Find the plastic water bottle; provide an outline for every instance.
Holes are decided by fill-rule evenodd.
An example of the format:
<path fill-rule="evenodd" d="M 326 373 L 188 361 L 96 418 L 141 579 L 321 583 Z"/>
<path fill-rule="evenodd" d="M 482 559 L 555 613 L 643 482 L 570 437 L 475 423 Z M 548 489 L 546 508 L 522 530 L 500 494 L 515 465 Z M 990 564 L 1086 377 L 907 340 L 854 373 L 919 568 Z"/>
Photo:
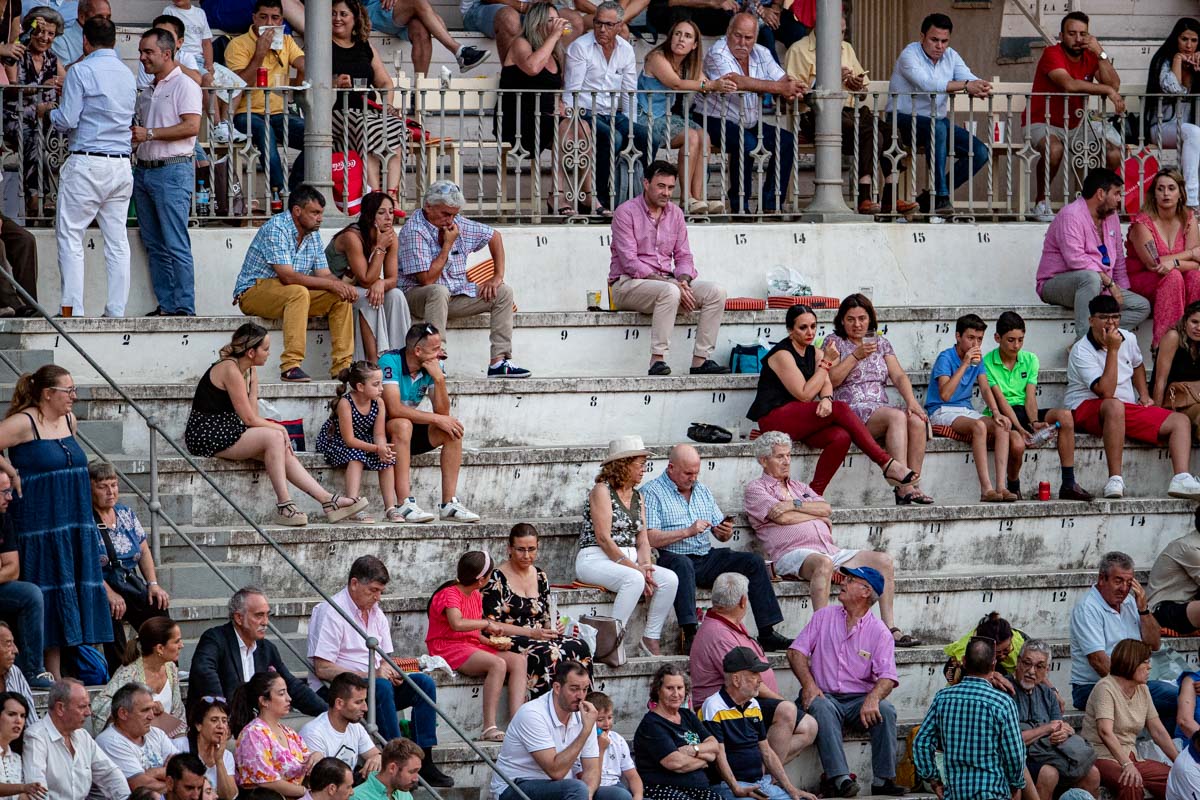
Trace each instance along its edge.
<path fill-rule="evenodd" d="M 212 214 L 210 195 L 209 191 L 205 184 L 204 180 L 200 180 L 196 194 L 196 212 L 198 217 L 208 217 Z"/>
<path fill-rule="evenodd" d="M 1058 432 L 1061 424 L 1057 422 L 1054 425 L 1046 427 L 1034 434 L 1029 441 L 1029 446 L 1035 448 L 1047 444 L 1057 438 Z"/>

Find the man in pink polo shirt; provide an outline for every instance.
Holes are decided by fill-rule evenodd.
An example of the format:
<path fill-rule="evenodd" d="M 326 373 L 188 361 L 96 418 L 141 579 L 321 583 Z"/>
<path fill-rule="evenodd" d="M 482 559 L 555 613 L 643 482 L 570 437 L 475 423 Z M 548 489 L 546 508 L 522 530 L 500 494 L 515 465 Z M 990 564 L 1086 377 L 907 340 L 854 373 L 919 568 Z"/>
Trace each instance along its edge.
<path fill-rule="evenodd" d="M 854 797 L 860 789 L 850 775 L 843 747 L 842 724 L 870 733 L 873 781 L 869 794 L 901 796 L 908 790 L 896 784 L 896 710 L 886 698 L 898 684 L 893 637 L 885 624 L 869 611 L 886 589 L 884 578 L 876 569 L 865 567 L 839 569 L 846 578 L 838 598 L 840 602 L 817 611 L 787 651 L 789 662 L 802 687 L 801 706 L 818 721 L 817 745 L 824 773 L 820 793 L 825 797 Z"/>
<path fill-rule="evenodd" d="M 713 583 L 711 594 L 712 606 L 696 634 L 689 652 L 689 669 L 693 684 L 693 703 L 698 709 L 708 697 L 718 692 L 724 684 L 723 659 L 735 647 L 749 647 L 761 661 L 767 661 L 762 647 L 749 633 L 742 623 L 749 609 L 748 588 L 750 579 L 738 573 L 729 572 L 720 574 Z M 768 741 L 772 749 L 785 765 L 813 742 L 817 732 L 816 719 L 798 710 L 796 704 L 783 698 L 779 691 L 774 671 L 770 670 L 761 674 L 762 682 L 757 698 L 763 713 L 763 721 L 768 730 Z"/>

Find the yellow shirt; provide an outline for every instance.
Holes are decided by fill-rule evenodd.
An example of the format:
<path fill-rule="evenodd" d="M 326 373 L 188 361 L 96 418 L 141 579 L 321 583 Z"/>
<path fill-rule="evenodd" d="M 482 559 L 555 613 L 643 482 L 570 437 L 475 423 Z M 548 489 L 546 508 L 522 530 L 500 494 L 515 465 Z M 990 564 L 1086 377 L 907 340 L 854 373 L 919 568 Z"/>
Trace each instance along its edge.
<path fill-rule="evenodd" d="M 268 70 L 268 85 L 272 87 L 288 86 L 290 73 L 295 61 L 303 57 L 304 53 L 290 35 L 285 35 L 282 50 L 269 50 L 261 65 Z M 255 52 L 258 37 L 256 28 L 252 27 L 248 32 L 231 40 L 225 52 L 226 67 L 238 73 L 249 65 Z M 251 113 L 264 113 L 264 92 L 254 90 L 255 75 L 247 81 L 249 85 L 243 92 L 236 113 L 245 113 L 248 97 Z M 271 99 L 270 113 L 282 113 L 284 106 L 282 92 L 269 92 Z"/>
<path fill-rule="evenodd" d="M 787 51 L 785 58 L 785 70 L 789 76 L 804 83 L 811 88 L 816 82 L 816 32 L 812 31 L 806 36 L 792 45 Z M 849 42 L 841 41 L 841 67 L 852 71 L 855 76 L 865 72 Z M 802 113 L 808 110 L 807 105 L 797 99 L 797 110 Z M 848 97 L 845 103 L 847 107 L 854 107 L 855 101 L 853 97 Z"/>

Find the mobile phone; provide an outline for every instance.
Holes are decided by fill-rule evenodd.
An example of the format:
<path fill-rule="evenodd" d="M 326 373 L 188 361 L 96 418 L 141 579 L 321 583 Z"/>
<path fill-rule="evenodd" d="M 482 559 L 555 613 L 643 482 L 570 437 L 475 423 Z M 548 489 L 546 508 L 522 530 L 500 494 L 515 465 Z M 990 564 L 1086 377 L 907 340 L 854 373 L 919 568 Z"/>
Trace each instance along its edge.
<path fill-rule="evenodd" d="M 736 514 L 726 514 L 722 524 L 731 522 L 736 519 Z"/>

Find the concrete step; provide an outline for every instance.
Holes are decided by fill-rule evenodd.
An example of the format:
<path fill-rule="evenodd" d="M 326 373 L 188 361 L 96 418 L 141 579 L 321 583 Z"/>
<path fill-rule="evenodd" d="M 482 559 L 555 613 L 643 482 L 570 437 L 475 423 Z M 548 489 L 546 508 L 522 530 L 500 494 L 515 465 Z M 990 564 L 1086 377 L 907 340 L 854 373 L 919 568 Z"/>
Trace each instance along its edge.
<path fill-rule="evenodd" d="M 34 371 L 43 365 L 54 361 L 54 354 L 52 350 L 32 349 L 21 347 L 9 350 L 0 350 L 0 380 L 7 381 L 15 381 L 22 373 Z M 9 361 L 16 368 L 16 372 L 9 365 Z"/>
<path fill-rule="evenodd" d="M 70 319 L 63 325 L 120 384 L 178 383 L 193 386 L 245 318 L 240 316 L 185 318 Z M 650 348 L 650 316 L 627 312 L 565 312 L 518 312 L 514 328 L 514 358 L 539 376 L 644 376 Z M 880 307 L 879 324 L 907 371 L 929 369 L 940 351 L 953 344 L 955 320 L 964 313 L 980 313 L 991 325 L 1005 307 L 927 307 Z M 92 367 L 43 320 L 0 321 L 0 347 L 51 350 L 57 363 L 71 370 L 77 381 L 103 383 Z M 1038 305 L 1014 308 L 1028 320 L 1028 348 L 1039 355 L 1042 369 L 1064 368 L 1074 328 L 1071 316 L 1062 308 Z M 727 365 L 734 344 L 750 344 L 761 338 L 774 343 L 787 335 L 784 309 L 755 312 L 726 312 L 713 358 Z M 490 354 L 486 316 L 450 322 L 448 374 L 459 379 L 483 377 Z M 307 336 L 306 369 L 316 379 L 326 378 L 330 365 L 330 338 L 324 318 L 312 322 Z M 678 318 L 668 361 L 676 376 L 687 376 L 696 332 L 694 313 Z M 821 338 L 832 331 L 833 309 L 819 312 Z M 276 382 L 276 360 L 263 367 L 260 378 L 264 384 Z M 255 320 L 274 331 L 281 330 L 278 321 Z M 139 358 L 140 353 L 155 353 L 156 358 Z"/>
<path fill-rule="evenodd" d="M 209 594 L 230 594 L 226 585 L 215 576 L 211 568 L 198 560 L 194 563 L 165 561 L 156 568 L 158 582 L 171 596 L 186 597 L 205 596 Z M 263 584 L 261 566 L 226 562 L 217 564 L 224 574 L 238 586 Z"/>
<path fill-rule="evenodd" d="M 833 517 L 835 541 L 845 548 L 870 549 L 891 553 L 901 573 L 966 577 L 982 571 L 1027 569 L 1037 571 L 1091 569 L 1103 552 L 1118 548 L 1130 554 L 1138 564 L 1149 565 L 1170 540 L 1184 532 L 1192 522 L 1194 505 L 1185 501 L 1132 499 L 1084 504 L 1059 501 L 1018 503 L 1001 506 L 982 505 L 836 509 Z M 336 587 L 354 559 L 365 554 L 375 555 L 398 570 L 412 564 L 445 564 L 443 571 L 405 571 L 405 593 L 420 595 L 434 591 L 461 554 L 471 549 L 485 549 L 500 561 L 506 557 L 506 537 L 515 519 L 482 522 L 474 526 L 437 522 L 424 525 L 311 524 L 303 529 L 271 527 L 269 533 L 289 556 L 301 564 L 318 565 L 325 588 Z M 262 582 L 278 594 L 291 596 L 311 591 L 306 584 L 253 529 L 242 526 L 190 529 L 186 532 L 208 557 L 220 563 L 262 569 Z M 538 562 L 555 584 L 573 581 L 580 522 L 578 515 L 555 518 L 518 518 L 535 525 L 540 535 Z M 180 538 L 164 527 L 161 553 L 165 565 L 197 563 L 197 556 Z M 763 550 L 741 514 L 729 545 L 733 550 Z"/>
<path fill-rule="evenodd" d="M 1000 302 L 1015 305 L 1038 305 L 1031 268 L 994 269 L 998 256 L 1010 264 L 1035 265 L 1040 255 L 1045 226 L 1036 224 L 965 224 L 920 226 L 855 223 L 835 226 L 792 223 L 734 224 L 691 224 L 689 237 L 701 277 L 722 284 L 731 296 L 763 297 L 766 293 L 766 273 L 776 266 L 790 266 L 806 276 L 817 293 L 840 297 L 863 289 L 880 305 L 990 306 Z M 521 311 L 571 311 L 585 308 L 585 291 L 604 289 L 611 259 L 609 226 L 599 224 L 502 226 L 507 262 L 506 281 L 512 285 Z M 205 315 L 231 314 L 232 287 L 255 228 L 189 228 L 197 275 L 205 276 L 196 286 L 198 313 Z M 35 230 L 39 248 L 39 295 L 50 309 L 58 306 L 60 283 L 52 229 Z M 135 229 L 131 229 L 132 283 L 127 315 L 140 316 L 155 308 L 144 253 Z M 91 299 L 87 312 L 96 316 L 101 309 L 92 301 L 105 296 L 102 237 L 93 229 L 88 235 L 85 297 Z M 956 268 L 966 275 L 988 275 L 988 280 L 946 280 L 941 254 L 954 253 Z M 326 241 L 339 227 L 332 222 L 322 235 Z M 14 330 L 9 319 L 0 331 Z"/>
<path fill-rule="evenodd" d="M 457 494 L 469 506 L 488 517 L 510 518 L 518 510 L 531 516 L 577 516 L 607 448 L 595 446 L 490 448 L 465 452 Z M 922 488 L 944 505 L 975 504 L 979 495 L 967 444 L 938 438 L 929 444 L 923 470 Z M 699 445 L 702 462 L 701 481 L 711 487 L 719 503 L 733 512 L 740 509 L 744 484 L 762 474 L 748 444 Z M 159 458 L 159 492 L 193 496 L 192 519 L 198 525 L 238 524 L 243 518 L 215 494 L 181 457 Z M 274 509 L 275 497 L 260 463 L 199 459 L 202 468 L 250 514 L 265 519 Z M 826 494 L 838 508 L 891 505 L 892 499 L 875 466 L 858 453 L 851 453 Z M 1172 473 L 1166 449 L 1127 443 L 1124 455 L 1128 497 L 1164 497 Z M 1076 452 L 1076 476 L 1083 487 L 1099 492 L 1108 475 L 1100 440 L 1079 434 Z M 1027 451 L 1021 477 L 1027 494 L 1035 491 L 1039 481 L 1048 481 L 1056 492 L 1060 481 L 1058 458 L 1050 449 Z M 414 495 L 422 505 L 433 506 L 441 494 L 437 452 L 415 457 L 412 473 Z M 342 473 L 324 465 L 322 456 L 301 452 L 299 459 L 323 486 L 341 488 Z M 794 449 L 793 475 L 810 480 L 818 452 L 801 444 Z M 150 464 L 144 457 L 123 457 L 114 460 L 146 489 Z M 668 443 L 648 443 L 655 456 L 647 465 L 649 479 L 664 468 Z M 383 513 L 376 480 L 363 480 L 361 491 L 376 512 Z M 295 495 L 302 510 L 317 512 L 311 500 Z M 991 513 L 1003 515 L 1009 512 L 996 506 Z"/>

